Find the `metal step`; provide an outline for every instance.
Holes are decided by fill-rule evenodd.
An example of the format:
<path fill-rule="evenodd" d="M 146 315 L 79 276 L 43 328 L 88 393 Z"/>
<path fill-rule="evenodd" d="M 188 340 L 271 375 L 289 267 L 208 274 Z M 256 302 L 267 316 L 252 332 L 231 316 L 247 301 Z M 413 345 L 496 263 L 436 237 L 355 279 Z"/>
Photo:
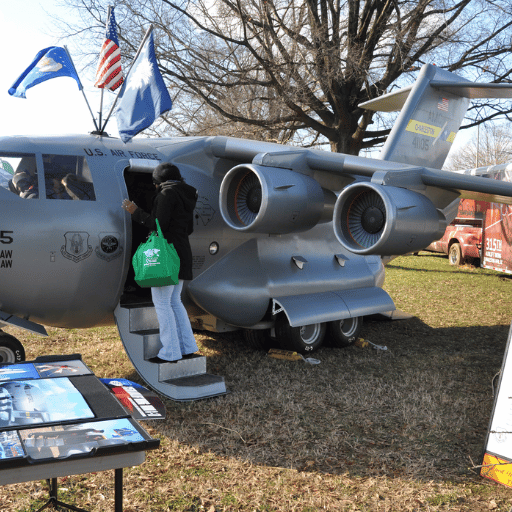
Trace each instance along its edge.
<path fill-rule="evenodd" d="M 206 356 L 198 356 L 188 359 L 183 359 L 179 361 L 171 363 L 162 363 L 158 364 L 159 380 L 162 381 L 184 377 L 206 374 Z"/>
<path fill-rule="evenodd" d="M 227 394 L 224 378 L 206 373 L 206 357 L 197 355 L 171 363 L 155 363 L 148 361 L 157 355 L 161 347 L 156 313 L 154 307 L 144 304 L 139 308 L 130 303 L 130 307 L 117 306 L 114 315 L 120 336 L 126 352 L 136 370 L 145 382 L 157 392 L 173 400 L 179 401 L 194 400 Z"/>
<path fill-rule="evenodd" d="M 175 400 L 180 401 L 184 401 L 197 399 L 197 395 L 200 394 L 202 398 L 211 397 L 224 394 L 226 393 L 224 381 L 223 377 L 205 373 L 198 375 L 178 378 L 165 381 L 167 385 L 171 386 L 173 389 L 173 395 L 176 397 Z"/>

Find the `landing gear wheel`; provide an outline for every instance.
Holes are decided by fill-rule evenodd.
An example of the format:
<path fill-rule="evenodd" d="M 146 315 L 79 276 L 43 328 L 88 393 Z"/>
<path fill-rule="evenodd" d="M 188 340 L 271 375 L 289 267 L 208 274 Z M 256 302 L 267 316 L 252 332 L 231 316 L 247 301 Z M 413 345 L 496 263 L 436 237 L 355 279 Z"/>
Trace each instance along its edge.
<path fill-rule="evenodd" d="M 329 343 L 331 346 L 340 348 L 347 347 L 354 344 L 361 330 L 363 323 L 363 317 L 354 317 L 333 321 L 328 323 Z"/>
<path fill-rule="evenodd" d="M 23 345 L 13 336 L 4 332 L 0 331 L 0 363 L 14 363 L 21 362 L 25 360 L 25 351 Z"/>
<path fill-rule="evenodd" d="M 248 345 L 253 348 L 257 350 L 268 350 L 272 345 L 272 340 L 270 336 L 270 329 L 257 329 L 247 329 L 243 331 L 244 338 Z"/>
<path fill-rule="evenodd" d="M 277 339 L 281 347 L 284 349 L 295 351 L 302 354 L 311 353 L 315 351 L 322 346 L 326 331 L 326 323 L 319 323 L 303 326 L 291 327 L 285 317 L 276 322 L 275 330 Z"/>
<path fill-rule="evenodd" d="M 459 243 L 454 243 L 450 246 L 449 253 L 449 261 L 450 265 L 457 266 L 458 266 L 464 263 L 464 261 L 462 255 L 462 251 Z"/>

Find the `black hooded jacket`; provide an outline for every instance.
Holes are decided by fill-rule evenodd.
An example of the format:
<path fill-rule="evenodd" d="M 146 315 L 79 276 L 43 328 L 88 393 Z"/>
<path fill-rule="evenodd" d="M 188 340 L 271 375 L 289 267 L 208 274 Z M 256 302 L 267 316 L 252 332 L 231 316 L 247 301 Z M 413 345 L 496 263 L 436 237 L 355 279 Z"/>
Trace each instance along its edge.
<path fill-rule="evenodd" d="M 153 199 L 151 215 L 139 208 L 133 213 L 133 219 L 152 231 L 156 231 L 155 219 L 158 219 L 163 234 L 167 241 L 173 244 L 180 258 L 180 264 L 179 279 L 192 280 L 192 252 L 188 236 L 193 233 L 193 215 L 197 199 L 197 189 L 181 181 L 168 181 L 159 185 L 156 194 Z"/>

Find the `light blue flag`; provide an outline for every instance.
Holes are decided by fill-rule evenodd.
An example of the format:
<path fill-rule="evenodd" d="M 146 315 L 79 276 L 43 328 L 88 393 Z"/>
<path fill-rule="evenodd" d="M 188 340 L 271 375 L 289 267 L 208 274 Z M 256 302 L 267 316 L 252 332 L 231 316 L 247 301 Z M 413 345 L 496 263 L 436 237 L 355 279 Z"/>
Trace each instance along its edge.
<path fill-rule="evenodd" d="M 16 97 L 26 98 L 26 90 L 40 83 L 53 78 L 64 76 L 72 77 L 76 80 L 80 91 L 82 89 L 81 82 L 71 61 L 65 49 L 61 47 L 52 46 L 41 50 L 30 65 L 15 82 L 9 90 L 9 94 Z"/>
<path fill-rule="evenodd" d="M 151 32 L 140 53 L 133 64 L 120 93 L 120 102 L 116 112 L 117 123 L 120 137 L 125 144 L 143 130 L 147 128 L 163 113 L 172 108 L 172 101 L 159 70 L 154 49 L 153 34 Z"/>

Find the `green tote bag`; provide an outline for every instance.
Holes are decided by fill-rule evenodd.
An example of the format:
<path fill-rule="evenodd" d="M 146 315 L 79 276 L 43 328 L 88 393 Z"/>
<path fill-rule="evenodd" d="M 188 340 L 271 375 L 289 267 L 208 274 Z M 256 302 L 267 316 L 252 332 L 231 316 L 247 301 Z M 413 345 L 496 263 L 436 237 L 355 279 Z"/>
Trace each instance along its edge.
<path fill-rule="evenodd" d="M 135 280 L 140 287 L 159 287 L 178 284 L 179 280 L 178 276 L 180 267 L 180 262 L 179 257 L 173 245 L 168 243 L 161 230 L 158 219 L 156 219 L 157 232 L 152 232 L 146 242 L 141 243 L 133 257 L 132 261 L 135 273 Z"/>

